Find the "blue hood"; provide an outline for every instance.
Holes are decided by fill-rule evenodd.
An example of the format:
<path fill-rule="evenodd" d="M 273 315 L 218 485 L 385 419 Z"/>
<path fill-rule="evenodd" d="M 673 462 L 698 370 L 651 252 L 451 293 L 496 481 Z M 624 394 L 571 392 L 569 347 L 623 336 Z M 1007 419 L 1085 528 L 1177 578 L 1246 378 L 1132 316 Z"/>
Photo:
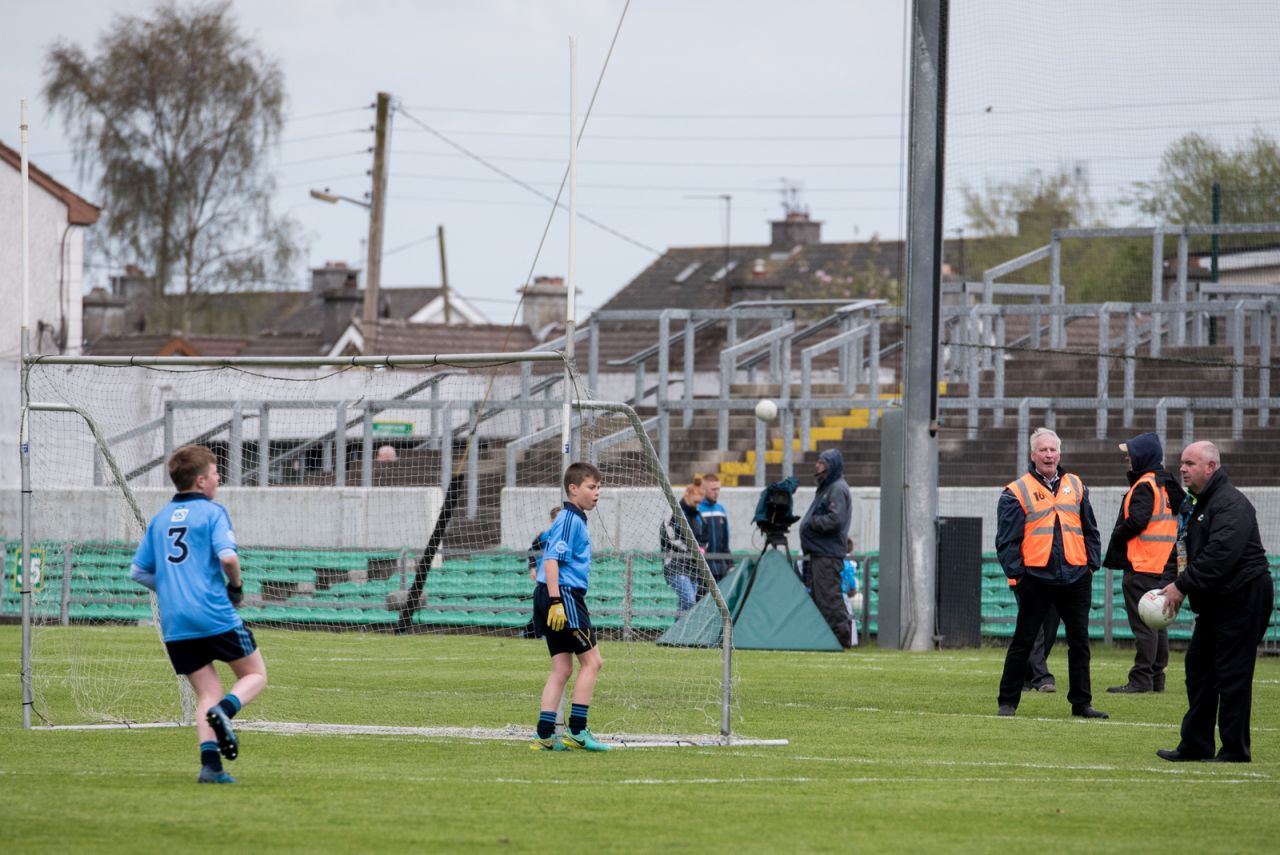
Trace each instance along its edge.
<path fill-rule="evenodd" d="M 839 449 L 829 448 L 820 453 L 819 459 L 826 465 L 826 475 L 819 481 L 817 486 L 821 487 L 843 477 L 843 459 Z"/>
<path fill-rule="evenodd" d="M 1130 470 L 1136 473 L 1142 473 L 1162 467 L 1164 454 L 1160 440 L 1157 434 L 1149 432 L 1141 434 L 1129 439 L 1125 443 L 1130 460 Z"/>

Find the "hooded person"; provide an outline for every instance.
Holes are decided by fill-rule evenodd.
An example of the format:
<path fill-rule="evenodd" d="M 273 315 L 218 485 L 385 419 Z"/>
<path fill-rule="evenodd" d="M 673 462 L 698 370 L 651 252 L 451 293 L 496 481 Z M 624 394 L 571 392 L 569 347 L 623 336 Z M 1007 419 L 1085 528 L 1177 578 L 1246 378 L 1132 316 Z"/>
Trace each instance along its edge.
<path fill-rule="evenodd" d="M 835 636 L 844 647 L 850 646 L 851 636 L 850 618 L 842 596 L 841 580 L 851 520 L 851 494 L 843 476 L 843 459 L 838 449 L 827 449 L 821 453 L 814 467 L 817 490 L 812 503 L 800 522 L 800 542 L 811 583 L 811 596 Z"/>
<path fill-rule="evenodd" d="M 1177 515 L 1185 494 L 1177 478 L 1163 468 L 1163 450 L 1158 434 L 1148 432 L 1136 436 L 1118 445 L 1128 464 L 1127 478 L 1130 486 L 1122 503 L 1103 563 L 1107 567 L 1123 570 L 1122 592 L 1129 623 L 1134 635 L 1135 661 L 1125 684 L 1108 688 L 1107 692 L 1131 694 L 1164 691 L 1168 652 L 1168 630 L 1152 630 L 1140 619 L 1137 604 L 1147 591 L 1161 588 L 1173 581 L 1177 573 L 1176 539 L 1178 526 Z"/>

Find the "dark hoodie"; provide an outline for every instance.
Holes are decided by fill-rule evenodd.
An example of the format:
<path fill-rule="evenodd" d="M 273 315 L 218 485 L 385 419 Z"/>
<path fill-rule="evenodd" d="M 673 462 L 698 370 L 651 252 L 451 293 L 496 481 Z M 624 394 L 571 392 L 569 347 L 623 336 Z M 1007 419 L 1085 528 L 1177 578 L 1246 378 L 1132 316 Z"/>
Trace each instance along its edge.
<path fill-rule="evenodd" d="M 1134 491 L 1133 486 L 1146 472 L 1154 473 L 1157 485 L 1165 490 L 1172 513 L 1178 513 L 1185 493 L 1177 478 L 1163 468 L 1163 449 L 1156 433 L 1144 433 L 1127 440 L 1126 446 L 1130 459 L 1130 469 L 1127 475 L 1132 494 L 1129 506 L 1129 517 L 1125 516 L 1122 502 L 1104 560 L 1104 566 L 1129 571 L 1133 569 L 1127 555 L 1128 542 L 1142 533 L 1148 526 L 1155 504 L 1155 494 L 1146 485 Z M 1172 549 L 1164 569 L 1166 574 L 1176 573 L 1176 552 Z"/>
<path fill-rule="evenodd" d="M 847 542 L 851 519 L 851 495 L 848 486 L 843 477 L 843 459 L 838 449 L 827 449 L 821 453 L 819 458 L 827 468 L 824 477 L 819 481 L 814 499 L 800 523 L 801 551 L 807 556 L 836 557 L 843 558 L 847 551 Z"/>

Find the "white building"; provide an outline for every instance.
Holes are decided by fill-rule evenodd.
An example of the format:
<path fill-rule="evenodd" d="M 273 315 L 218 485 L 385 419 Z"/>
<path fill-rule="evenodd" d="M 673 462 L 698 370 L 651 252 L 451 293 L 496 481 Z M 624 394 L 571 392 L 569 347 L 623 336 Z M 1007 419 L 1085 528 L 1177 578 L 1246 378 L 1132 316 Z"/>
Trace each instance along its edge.
<path fill-rule="evenodd" d="M 98 220 L 99 209 L 30 163 L 29 218 L 30 283 L 28 317 L 32 352 L 79 354 L 82 341 L 82 298 L 85 230 Z M 0 143 L 0 489 L 18 488 L 21 479 L 18 443 L 20 401 L 20 343 L 22 287 L 22 185 L 20 152 Z"/>

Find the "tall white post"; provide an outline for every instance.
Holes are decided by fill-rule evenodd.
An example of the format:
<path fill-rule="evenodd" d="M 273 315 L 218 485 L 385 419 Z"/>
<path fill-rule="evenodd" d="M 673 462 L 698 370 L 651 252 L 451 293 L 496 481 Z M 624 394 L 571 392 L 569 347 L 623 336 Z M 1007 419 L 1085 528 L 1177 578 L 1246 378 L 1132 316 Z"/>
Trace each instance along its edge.
<path fill-rule="evenodd" d="M 20 453 L 21 487 L 20 514 L 21 542 L 19 560 L 21 579 L 20 597 L 21 619 L 21 660 L 22 724 L 25 729 L 30 729 L 33 700 L 31 654 L 31 574 L 30 537 L 31 490 L 29 451 L 28 400 L 25 379 L 27 368 L 26 358 L 29 353 L 29 300 L 30 278 L 29 247 L 29 173 L 27 100 L 22 98 L 20 105 L 21 195 L 21 272 L 22 280 L 20 346 Z"/>
<path fill-rule="evenodd" d="M 571 446 L 572 434 L 571 426 L 573 391 L 572 378 L 574 359 L 576 325 L 575 302 L 576 216 L 576 138 L 577 116 L 576 89 L 576 39 L 570 36 L 569 43 L 569 195 L 567 272 L 566 277 L 567 302 L 565 332 L 565 345 L 564 400 L 562 420 L 562 450 L 565 467 L 572 462 L 573 455 Z"/>

